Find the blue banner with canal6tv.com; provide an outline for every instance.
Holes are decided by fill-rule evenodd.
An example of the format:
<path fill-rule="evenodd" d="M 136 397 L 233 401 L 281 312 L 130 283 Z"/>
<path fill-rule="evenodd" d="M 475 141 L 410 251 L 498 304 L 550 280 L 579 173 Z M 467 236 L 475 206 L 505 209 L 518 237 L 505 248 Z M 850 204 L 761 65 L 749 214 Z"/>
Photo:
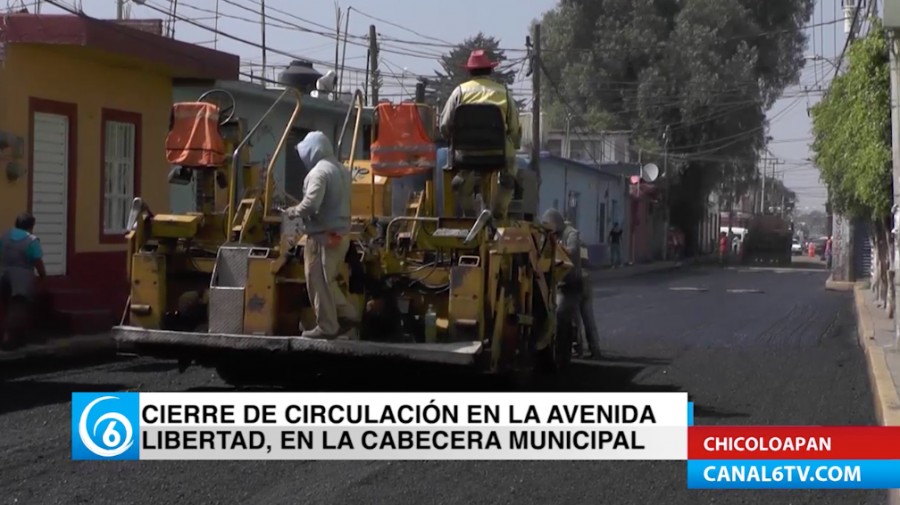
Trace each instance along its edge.
<path fill-rule="evenodd" d="M 107 393 L 72 393 L 72 460 L 579 460 L 686 461 L 688 489 L 900 489 L 900 427 L 744 426 L 694 426 L 692 405 L 686 393 L 174 393 L 111 392 Z"/>

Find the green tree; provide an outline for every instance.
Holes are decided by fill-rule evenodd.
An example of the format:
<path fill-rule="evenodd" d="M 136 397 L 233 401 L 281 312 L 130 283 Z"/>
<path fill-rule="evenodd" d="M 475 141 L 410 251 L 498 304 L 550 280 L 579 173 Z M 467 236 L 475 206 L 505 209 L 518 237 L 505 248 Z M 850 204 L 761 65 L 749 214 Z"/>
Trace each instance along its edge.
<path fill-rule="evenodd" d="M 890 68 L 887 36 L 880 23 L 876 19 L 867 36 L 852 43 L 847 57 L 848 69 L 846 73 L 835 78 L 823 99 L 812 109 L 815 161 L 820 170 L 822 181 L 827 185 L 833 211 L 850 216 L 867 218 L 873 223 L 876 259 L 876 271 L 879 275 L 879 298 L 893 300 L 893 286 L 887 276 L 891 247 L 888 237 L 893 187 L 891 169 Z"/>
<path fill-rule="evenodd" d="M 848 56 L 848 71 L 834 79 L 827 94 L 812 110 L 815 160 L 821 172 L 821 178 L 829 189 L 834 210 L 839 213 L 876 220 L 889 216 L 892 197 L 891 177 L 890 81 L 888 44 L 884 31 L 877 22 L 866 37 L 851 44 Z"/>
<path fill-rule="evenodd" d="M 564 112 L 588 129 L 624 129 L 633 131 L 636 143 L 644 148 L 642 159 L 660 164 L 668 157 L 671 170 L 669 199 L 673 222 L 690 235 L 704 210 L 710 192 L 724 186 L 737 186 L 739 193 L 753 185 L 758 152 L 765 144 L 767 123 L 765 114 L 787 85 L 797 80 L 802 67 L 805 39 L 802 28 L 813 12 L 814 0 L 563 0 L 543 17 L 544 64 L 552 91 L 545 95 L 550 118 L 558 121 Z"/>
<path fill-rule="evenodd" d="M 464 67 L 473 49 L 484 49 L 493 60 L 501 63 L 495 70 L 494 79 L 508 86 L 514 83 L 517 69 L 509 63 L 505 51 L 501 50 L 499 40 L 479 32 L 477 35 L 466 39 L 461 43 L 442 56 L 440 61 L 441 71 L 437 71 L 434 78 L 429 81 L 429 91 L 427 95 L 427 102 L 442 107 L 456 86 L 469 79 L 467 71 Z"/>

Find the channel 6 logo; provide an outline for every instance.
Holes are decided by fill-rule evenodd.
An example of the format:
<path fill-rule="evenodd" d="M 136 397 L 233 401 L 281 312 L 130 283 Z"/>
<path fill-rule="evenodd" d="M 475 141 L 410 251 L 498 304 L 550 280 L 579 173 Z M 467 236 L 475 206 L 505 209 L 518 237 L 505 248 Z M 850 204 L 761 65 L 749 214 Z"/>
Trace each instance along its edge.
<path fill-rule="evenodd" d="M 118 393 L 72 393 L 72 460 L 139 460 L 139 393 Z"/>

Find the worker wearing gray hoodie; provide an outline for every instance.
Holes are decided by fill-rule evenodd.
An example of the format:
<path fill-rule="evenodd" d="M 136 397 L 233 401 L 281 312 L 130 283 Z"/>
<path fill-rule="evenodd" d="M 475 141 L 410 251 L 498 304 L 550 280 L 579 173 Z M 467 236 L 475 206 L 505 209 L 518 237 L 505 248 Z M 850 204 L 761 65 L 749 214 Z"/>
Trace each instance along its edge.
<path fill-rule="evenodd" d="M 582 267 L 580 234 L 577 229 L 566 223 L 562 214 L 556 209 L 551 208 L 543 214 L 542 221 L 545 227 L 554 232 L 573 264 L 572 270 L 564 277 L 557 290 L 557 321 L 576 321 L 580 318 L 592 359 L 600 359 L 600 354 L 599 336 L 593 312 L 591 292 L 591 285 L 586 280 Z"/>
<path fill-rule="evenodd" d="M 304 264 L 307 291 L 316 315 L 317 324 L 316 328 L 304 331 L 301 336 L 309 338 L 333 338 L 348 331 L 358 323 L 356 312 L 338 285 L 337 278 L 350 246 L 350 201 L 352 182 L 351 173 L 339 163 L 335 155 L 330 140 L 321 132 L 315 131 L 309 133 L 297 147 L 299 157 L 308 172 L 304 180 L 302 202 L 284 211 L 291 217 L 297 217 L 302 220 L 306 241 L 304 249 Z"/>

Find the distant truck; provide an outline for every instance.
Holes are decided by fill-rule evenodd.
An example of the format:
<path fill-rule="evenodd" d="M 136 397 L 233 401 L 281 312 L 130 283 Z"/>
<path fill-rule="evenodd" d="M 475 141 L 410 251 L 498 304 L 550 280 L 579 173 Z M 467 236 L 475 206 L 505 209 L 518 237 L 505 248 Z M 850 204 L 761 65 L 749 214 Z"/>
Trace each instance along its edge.
<path fill-rule="evenodd" d="M 767 264 L 790 265 L 792 260 L 793 224 L 779 215 L 758 215 L 751 218 L 748 224 L 748 232 L 743 242 L 742 259 L 743 263 L 762 263 Z"/>

